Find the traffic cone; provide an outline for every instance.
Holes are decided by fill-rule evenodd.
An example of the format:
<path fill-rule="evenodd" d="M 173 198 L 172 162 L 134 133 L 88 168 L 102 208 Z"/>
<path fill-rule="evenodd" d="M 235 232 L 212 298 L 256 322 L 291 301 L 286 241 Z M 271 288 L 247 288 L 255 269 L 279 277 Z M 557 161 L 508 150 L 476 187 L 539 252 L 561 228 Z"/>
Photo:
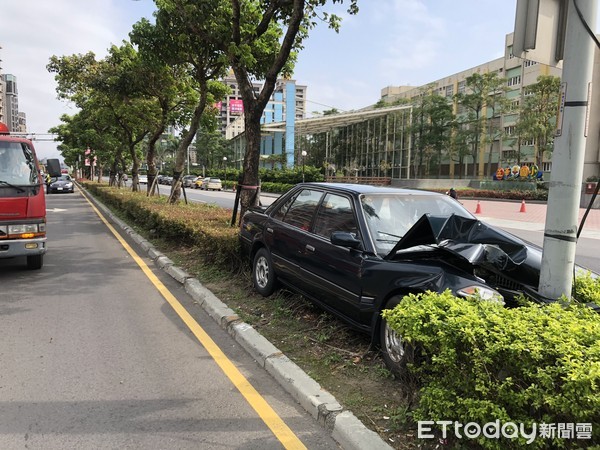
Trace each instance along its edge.
<path fill-rule="evenodd" d="M 480 206 L 480 201 L 478 201 L 477 204 L 475 212 L 475 214 L 480 214 L 482 213 L 481 204 Z"/>
<path fill-rule="evenodd" d="M 526 212 L 526 208 L 525 201 L 523 198 L 521 205 L 520 210 L 521 213 L 525 213 Z"/>

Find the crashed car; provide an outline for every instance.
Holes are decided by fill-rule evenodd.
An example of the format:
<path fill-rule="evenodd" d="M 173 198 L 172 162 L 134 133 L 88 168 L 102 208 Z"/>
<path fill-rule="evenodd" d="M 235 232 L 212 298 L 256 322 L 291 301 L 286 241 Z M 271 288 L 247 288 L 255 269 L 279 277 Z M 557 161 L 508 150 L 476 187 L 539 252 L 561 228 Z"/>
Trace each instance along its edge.
<path fill-rule="evenodd" d="M 380 345 L 385 363 L 392 372 L 400 375 L 405 365 L 406 343 L 381 319 L 381 310 L 394 308 L 407 293 L 442 292 L 448 289 L 458 297 L 477 297 L 510 305 L 521 293 L 543 302 L 536 294 L 541 266 L 541 249 L 497 228 L 482 223 L 457 201 L 449 196 L 433 192 L 362 185 L 327 183 L 304 183 L 296 186 L 267 207 L 255 207 L 246 212 L 241 221 L 240 241 L 252 264 L 252 277 L 255 290 L 263 296 L 270 296 L 280 283 L 303 295 L 357 329 L 370 335 L 374 343 Z"/>
<path fill-rule="evenodd" d="M 58 193 L 74 193 L 74 183 L 71 177 L 67 174 L 63 174 L 57 177 L 51 178 L 50 182 L 47 186 L 47 194 Z"/>

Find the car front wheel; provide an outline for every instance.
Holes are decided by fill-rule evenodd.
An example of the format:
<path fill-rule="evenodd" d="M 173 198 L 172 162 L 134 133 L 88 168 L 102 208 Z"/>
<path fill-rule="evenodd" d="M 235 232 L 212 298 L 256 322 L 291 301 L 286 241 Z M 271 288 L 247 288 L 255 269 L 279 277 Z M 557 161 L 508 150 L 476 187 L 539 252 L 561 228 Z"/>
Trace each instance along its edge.
<path fill-rule="evenodd" d="M 272 260 L 269 251 L 265 248 L 261 248 L 257 252 L 254 258 L 252 275 L 254 287 L 257 292 L 263 296 L 270 296 L 275 290 L 275 285 L 276 277 L 273 268 Z"/>
<path fill-rule="evenodd" d="M 405 341 L 402 336 L 392 329 L 386 321 L 382 319 L 380 330 L 380 344 L 383 358 L 387 367 L 396 377 L 406 379 L 409 375 L 407 365 L 415 361 L 415 347 L 411 344 Z M 401 302 L 402 296 L 398 295 L 391 298 L 386 304 L 385 309 L 393 309 Z"/>

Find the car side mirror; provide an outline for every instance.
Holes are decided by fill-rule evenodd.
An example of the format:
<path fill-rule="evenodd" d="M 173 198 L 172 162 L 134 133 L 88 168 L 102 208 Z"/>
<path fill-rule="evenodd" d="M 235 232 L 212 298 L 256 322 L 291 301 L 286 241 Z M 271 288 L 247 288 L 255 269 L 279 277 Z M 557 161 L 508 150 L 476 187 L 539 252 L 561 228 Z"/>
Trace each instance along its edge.
<path fill-rule="evenodd" d="M 361 248 L 362 242 L 356 237 L 357 236 L 353 233 L 338 231 L 333 231 L 330 238 L 332 244 L 344 247 L 356 249 Z"/>

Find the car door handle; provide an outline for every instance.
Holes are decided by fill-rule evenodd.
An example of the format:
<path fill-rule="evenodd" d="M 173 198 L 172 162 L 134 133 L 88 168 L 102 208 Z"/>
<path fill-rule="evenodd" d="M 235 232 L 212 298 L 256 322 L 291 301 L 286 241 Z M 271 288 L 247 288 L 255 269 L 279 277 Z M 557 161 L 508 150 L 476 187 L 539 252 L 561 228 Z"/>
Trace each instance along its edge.
<path fill-rule="evenodd" d="M 272 228 L 268 227 L 266 228 L 266 232 L 273 234 L 274 230 Z"/>
<path fill-rule="evenodd" d="M 306 250 L 312 252 L 316 251 L 315 250 L 315 247 L 312 246 L 307 244 L 305 247 Z"/>

